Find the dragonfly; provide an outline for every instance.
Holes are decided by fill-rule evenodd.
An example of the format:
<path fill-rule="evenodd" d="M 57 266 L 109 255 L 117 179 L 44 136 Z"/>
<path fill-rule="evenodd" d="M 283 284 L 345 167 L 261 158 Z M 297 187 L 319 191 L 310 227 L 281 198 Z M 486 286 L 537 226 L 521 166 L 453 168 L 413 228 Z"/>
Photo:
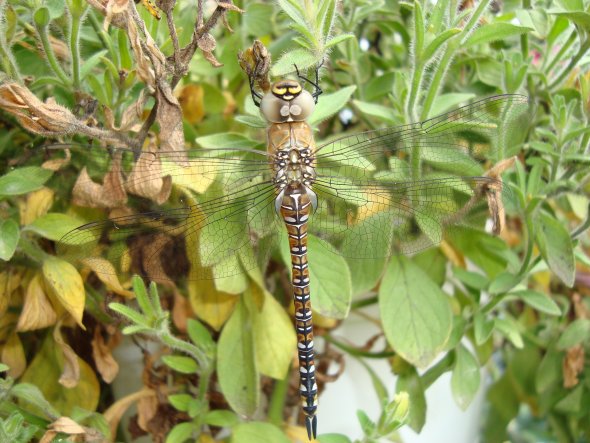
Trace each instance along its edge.
<path fill-rule="evenodd" d="M 267 91 L 259 91 L 250 79 L 252 97 L 267 125 L 267 149 L 226 147 L 168 152 L 96 147 L 82 152 L 89 165 L 109 161 L 109 177 L 126 177 L 131 188 L 140 189 L 154 182 L 173 183 L 192 195 L 190 205 L 181 200 L 177 205 L 90 222 L 66 233 L 57 245 L 57 253 L 73 261 L 108 252 L 109 263 L 100 272 L 114 273 L 111 262 L 128 257 L 139 257 L 133 271 L 153 280 L 175 280 L 182 268 L 184 278 L 198 280 L 228 278 L 255 269 L 265 269 L 281 235 L 288 238 L 300 380 L 299 391 L 307 433 L 310 440 L 317 436 L 318 391 L 315 374 L 310 271 L 307 253 L 310 235 L 317 236 L 333 247 L 329 251 L 354 259 L 386 258 L 396 254 L 413 254 L 438 244 L 457 227 L 473 224 L 481 228 L 489 217 L 488 202 L 500 200 L 505 192 L 500 178 L 485 175 L 484 159 L 500 160 L 519 147 L 506 146 L 528 104 L 527 96 L 501 95 L 486 98 L 425 121 L 342 136 L 323 144 L 315 144 L 313 130 L 307 121 L 321 95 L 316 72 L 316 83 L 300 76 L 274 82 Z M 170 239 L 180 239 L 181 248 L 173 247 Z M 123 245 L 119 253 L 113 245 Z"/>

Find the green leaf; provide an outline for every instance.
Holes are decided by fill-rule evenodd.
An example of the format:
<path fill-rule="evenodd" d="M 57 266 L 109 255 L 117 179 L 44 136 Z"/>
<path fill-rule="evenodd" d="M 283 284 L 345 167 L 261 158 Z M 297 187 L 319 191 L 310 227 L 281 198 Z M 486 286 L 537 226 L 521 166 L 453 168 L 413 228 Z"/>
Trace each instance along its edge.
<path fill-rule="evenodd" d="M 574 12 L 550 12 L 550 13 L 559 17 L 563 17 L 584 29 L 586 32 L 590 31 L 590 14 L 586 12 L 578 11 Z"/>
<path fill-rule="evenodd" d="M 355 37 L 354 34 L 349 33 L 345 33 L 336 36 L 332 38 L 326 43 L 325 48 L 326 49 L 330 48 L 337 45 L 342 42 L 353 38 Z"/>
<path fill-rule="evenodd" d="M 317 440 L 321 443 L 352 443 L 352 441 L 346 436 L 341 434 L 337 434 L 331 433 L 329 434 L 323 434 L 319 436 L 318 436 Z"/>
<path fill-rule="evenodd" d="M 334 247 L 325 241 L 309 234 L 308 239 L 308 260 L 309 264 L 311 297 L 313 301 L 313 308 L 327 317 L 341 319 L 347 316 L 350 308 L 352 296 L 352 283 L 349 269 L 345 259 L 335 251 Z M 281 254 L 286 264 L 291 262 L 287 238 L 283 236 L 280 245 Z"/>
<path fill-rule="evenodd" d="M 185 412 L 188 411 L 189 404 L 193 399 L 192 395 L 186 394 L 173 394 L 168 396 L 168 400 L 173 407 L 179 411 Z"/>
<path fill-rule="evenodd" d="M 256 411 L 260 398 L 259 377 L 255 359 L 254 339 L 251 322 L 244 301 L 240 300 L 237 304 L 231 316 L 224 327 L 218 342 L 217 363 L 217 371 L 221 390 L 233 410 L 238 413 L 250 416 Z"/>
<path fill-rule="evenodd" d="M 276 0 L 282 10 L 295 22 L 301 26 L 307 27 L 308 25 L 305 19 L 305 13 L 298 1 L 294 0 Z"/>
<path fill-rule="evenodd" d="M 472 93 L 449 93 L 445 94 L 442 94 L 436 97 L 434 101 L 429 115 L 433 116 L 440 115 L 458 106 L 459 104 L 464 103 L 475 98 L 477 96 Z"/>
<path fill-rule="evenodd" d="M 581 318 L 572 322 L 563 332 L 559 338 L 556 346 L 558 350 L 566 350 L 579 344 L 587 342 L 590 338 L 590 320 Z"/>
<path fill-rule="evenodd" d="M 562 368 L 563 354 L 556 351 L 553 347 L 549 347 L 546 353 L 540 363 L 535 378 L 535 385 L 538 392 L 541 393 L 553 387 L 562 382 L 563 373 L 562 372 Z"/>
<path fill-rule="evenodd" d="M 569 287 L 573 286 L 575 275 L 575 265 L 573 249 L 571 238 L 564 225 L 552 216 L 542 211 L 540 211 L 536 220 L 537 228 L 535 234 L 536 242 L 544 259 L 548 264 L 550 269 Z"/>
<path fill-rule="evenodd" d="M 316 65 L 320 61 L 317 56 L 308 50 L 306 49 L 300 48 L 288 52 L 282 55 L 282 56 L 273 66 L 271 71 L 273 76 L 281 77 L 295 71 L 295 64 L 300 71 L 301 71 Z"/>
<path fill-rule="evenodd" d="M 524 345 L 519 329 L 518 325 L 513 319 L 509 318 L 496 318 L 494 321 L 496 329 L 501 333 L 517 348 L 521 349 Z"/>
<path fill-rule="evenodd" d="M 452 37 L 460 33 L 462 29 L 456 28 L 452 28 L 444 31 L 433 39 L 423 51 L 420 58 L 423 63 L 428 62 L 435 54 L 440 47 Z M 438 115 L 435 113 L 430 113 L 433 115 Z"/>
<path fill-rule="evenodd" d="M 0 197 L 5 196 L 9 196 L 20 195 L 28 193 L 38 189 L 50 178 L 54 171 L 35 166 L 31 166 L 12 170 L 0 178 Z"/>
<path fill-rule="evenodd" d="M 374 434 L 376 427 L 376 425 L 368 416 L 363 410 L 357 410 L 357 418 L 360 424 L 362 430 L 365 435 L 370 436 Z"/>
<path fill-rule="evenodd" d="M 52 406 L 46 399 L 41 390 L 35 385 L 24 382 L 13 385 L 10 391 L 11 395 L 32 405 L 41 408 L 46 414 L 42 415 L 50 419 L 54 419 L 60 416 L 59 411 Z M 49 416 L 45 415 L 49 413 Z"/>
<path fill-rule="evenodd" d="M 218 133 L 220 134 L 215 134 L 199 137 L 195 140 L 199 145 L 206 149 L 254 149 L 260 143 L 241 134 L 235 133 Z"/>
<path fill-rule="evenodd" d="M 203 324 L 198 321 L 194 319 L 189 319 L 187 323 L 187 330 L 189 337 L 194 344 L 203 349 L 207 350 L 214 349 L 215 344 L 211 335 L 209 331 Z"/>
<path fill-rule="evenodd" d="M 492 333 L 494 326 L 494 321 L 490 319 L 486 318 L 486 316 L 480 312 L 477 312 L 474 316 L 474 327 L 475 343 L 479 346 L 486 342 Z"/>
<path fill-rule="evenodd" d="M 353 100 L 354 106 L 359 110 L 361 114 L 372 116 L 384 121 L 389 124 L 396 124 L 397 120 L 393 110 L 394 109 L 390 107 L 358 100 Z"/>
<path fill-rule="evenodd" d="M 444 347 L 450 335 L 452 326 L 452 314 L 447 295 L 417 266 L 404 256 L 391 260 L 379 290 L 379 303 L 384 332 L 388 341 L 392 346 L 402 357 L 418 367 L 426 367 L 438 354 Z"/>
<path fill-rule="evenodd" d="M 414 51 L 418 56 L 422 53 L 423 49 L 425 35 L 424 24 L 424 20 L 422 8 L 419 2 L 416 0 L 414 2 L 414 21 L 413 19 L 414 27 Z"/>
<path fill-rule="evenodd" d="M 464 346 L 460 345 L 456 347 L 455 356 L 455 365 L 452 373 L 451 382 L 451 387 L 454 399 L 457 404 L 462 410 L 466 410 L 472 401 L 479 389 L 481 379 L 479 363 L 473 355 Z"/>
<path fill-rule="evenodd" d="M 184 422 L 176 424 L 168 434 L 165 441 L 167 443 L 183 443 L 189 439 L 193 436 L 193 432 L 196 431 L 195 426 L 192 422 Z"/>
<path fill-rule="evenodd" d="M 290 439 L 277 427 L 269 423 L 257 422 L 251 422 L 247 423 L 241 423 L 234 427 L 231 438 L 230 443 L 290 443 Z"/>
<path fill-rule="evenodd" d="M 537 310 L 546 313 L 550 315 L 561 315 L 561 311 L 559 307 L 555 301 L 547 294 L 531 290 L 520 290 L 509 293 L 509 294 L 520 298 L 527 304 Z"/>
<path fill-rule="evenodd" d="M 7 219 L 0 222 L 0 259 L 6 261 L 10 260 L 14 254 L 20 237 L 19 225 L 14 219 Z"/>
<path fill-rule="evenodd" d="M 162 361 L 171 368 L 176 371 L 185 374 L 194 374 L 198 372 L 198 366 L 196 362 L 192 358 L 185 356 L 167 355 L 162 357 Z"/>
<path fill-rule="evenodd" d="M 586 390 L 584 384 L 578 384 L 575 388 L 558 402 L 555 406 L 556 411 L 569 416 L 578 416 L 582 411 L 586 409 L 584 397 L 585 397 Z"/>
<path fill-rule="evenodd" d="M 80 78 L 83 79 L 90 74 L 95 67 L 100 63 L 106 53 L 109 51 L 105 49 L 106 50 L 99 51 L 93 54 L 92 56 L 85 60 L 80 69 Z M 109 59 L 110 64 L 111 63 Z"/>
<path fill-rule="evenodd" d="M 226 410 L 212 410 L 207 413 L 204 419 L 204 423 L 213 426 L 229 428 L 236 426 L 240 421 L 239 417 L 232 411 Z"/>
<path fill-rule="evenodd" d="M 353 93 L 356 89 L 355 85 L 342 88 L 332 94 L 322 94 L 321 98 L 318 102 L 314 111 L 308 121 L 312 127 L 327 119 L 340 111 L 346 104 Z"/>
<path fill-rule="evenodd" d="M 47 7 L 43 6 L 41 7 L 40 7 L 34 12 L 33 17 L 35 24 L 38 28 L 42 28 L 46 27 L 49 23 L 51 19 L 51 15 L 49 10 Z"/>
<path fill-rule="evenodd" d="M 79 227 L 84 223 L 80 220 L 67 214 L 55 213 L 48 213 L 33 221 L 30 225 L 26 226 L 23 230 L 31 231 L 47 239 L 57 241 L 61 239 L 66 233 Z"/>
<path fill-rule="evenodd" d="M 138 326 L 149 327 L 149 326 L 144 316 L 135 310 L 125 305 L 118 303 L 113 302 L 108 305 L 110 309 L 126 317 Z"/>
<path fill-rule="evenodd" d="M 463 49 L 480 44 L 485 44 L 528 33 L 531 29 L 527 27 L 519 26 L 505 22 L 494 22 L 496 23 L 491 23 L 478 27 L 474 32 L 470 34 L 466 41 L 462 45 Z"/>

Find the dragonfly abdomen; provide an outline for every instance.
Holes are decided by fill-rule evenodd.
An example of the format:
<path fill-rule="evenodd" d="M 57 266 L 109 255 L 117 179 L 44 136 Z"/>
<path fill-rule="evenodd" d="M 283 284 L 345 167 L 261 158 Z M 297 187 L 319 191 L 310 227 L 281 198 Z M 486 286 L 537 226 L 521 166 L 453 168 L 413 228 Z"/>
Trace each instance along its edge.
<path fill-rule="evenodd" d="M 315 438 L 317 425 L 316 413 L 317 407 L 317 387 L 315 373 L 313 341 L 313 328 L 309 281 L 309 271 L 307 257 L 307 222 L 312 209 L 312 200 L 308 194 L 306 187 L 302 185 L 294 188 L 288 186 L 283 196 L 280 208 L 280 213 L 285 223 L 289 238 L 289 244 L 292 266 L 292 279 L 295 314 L 295 325 L 297 334 L 300 383 L 299 387 L 303 410 L 306 417 L 306 426 L 309 439 Z"/>

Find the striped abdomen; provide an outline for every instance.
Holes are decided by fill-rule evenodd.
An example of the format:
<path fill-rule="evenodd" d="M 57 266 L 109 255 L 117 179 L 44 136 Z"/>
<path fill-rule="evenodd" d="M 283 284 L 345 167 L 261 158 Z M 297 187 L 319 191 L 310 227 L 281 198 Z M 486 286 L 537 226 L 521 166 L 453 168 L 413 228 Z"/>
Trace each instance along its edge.
<path fill-rule="evenodd" d="M 295 321 L 298 343 L 298 352 L 300 379 L 300 392 L 302 407 L 306 417 L 306 426 L 309 439 L 316 438 L 317 421 L 316 417 L 317 401 L 317 387 L 315 373 L 313 343 L 313 329 L 309 282 L 309 272 L 307 260 L 307 222 L 312 209 L 311 201 L 303 184 L 297 187 L 293 188 L 288 187 L 283 197 L 280 209 L 281 215 L 287 227 L 292 265 L 292 281 L 294 297 Z"/>

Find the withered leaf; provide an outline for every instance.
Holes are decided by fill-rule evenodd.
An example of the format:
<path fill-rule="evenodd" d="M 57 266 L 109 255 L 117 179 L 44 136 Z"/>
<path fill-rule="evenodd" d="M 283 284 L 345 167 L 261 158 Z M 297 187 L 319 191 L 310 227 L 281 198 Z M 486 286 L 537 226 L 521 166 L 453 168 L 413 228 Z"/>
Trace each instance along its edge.
<path fill-rule="evenodd" d="M 92 350 L 93 358 L 97 367 L 97 369 L 103 379 L 107 383 L 111 383 L 119 372 L 119 365 L 113 357 L 111 351 L 111 346 L 106 344 L 101 333 L 102 328 L 98 327 L 95 330 L 93 339 L 91 343 L 92 345 Z"/>
<path fill-rule="evenodd" d="M 0 107 L 15 116 L 21 125 L 26 129 L 34 133 L 49 136 L 60 136 L 72 134 L 80 131 L 85 128 L 85 124 L 77 119 L 68 109 L 60 105 L 53 103 L 45 103 L 40 100 L 30 91 L 25 87 L 16 83 L 5 83 L 0 86 Z"/>
<path fill-rule="evenodd" d="M 578 376 L 584 368 L 584 349 L 581 343 L 567 350 L 567 351 L 562 364 L 563 368 L 564 383 L 563 384 L 565 388 L 571 388 L 577 385 L 579 382 Z"/>
<path fill-rule="evenodd" d="M 112 162 L 108 171 L 103 180 L 103 185 L 93 182 L 84 166 L 73 188 L 73 201 L 75 205 L 97 208 L 110 208 L 124 205 L 127 201 L 127 197 L 125 189 L 123 185 L 123 178 L 121 174 L 121 155 L 116 155 Z"/>
<path fill-rule="evenodd" d="M 17 327 L 17 331 L 21 332 L 26 331 L 41 329 L 55 324 L 57 320 L 57 316 L 50 301 L 46 295 L 43 283 L 43 277 L 41 273 L 36 273 L 29 283 L 26 290 L 23 308 L 19 316 Z"/>
<path fill-rule="evenodd" d="M 150 199 L 159 204 L 164 203 L 169 197 L 172 187 L 172 180 L 169 175 L 163 176 L 162 171 L 162 166 L 159 158 L 154 154 L 155 146 L 152 142 L 147 151 L 142 151 L 138 159 L 135 163 L 130 174 L 127 179 L 125 185 L 127 191 L 133 194 Z"/>
<path fill-rule="evenodd" d="M 68 388 L 72 388 L 76 386 L 80 379 L 80 367 L 78 361 L 78 357 L 70 346 L 66 343 L 61 334 L 61 320 L 54 329 L 53 334 L 54 340 L 61 350 L 63 357 L 63 367 L 61 375 L 59 379 L 60 384 Z"/>

